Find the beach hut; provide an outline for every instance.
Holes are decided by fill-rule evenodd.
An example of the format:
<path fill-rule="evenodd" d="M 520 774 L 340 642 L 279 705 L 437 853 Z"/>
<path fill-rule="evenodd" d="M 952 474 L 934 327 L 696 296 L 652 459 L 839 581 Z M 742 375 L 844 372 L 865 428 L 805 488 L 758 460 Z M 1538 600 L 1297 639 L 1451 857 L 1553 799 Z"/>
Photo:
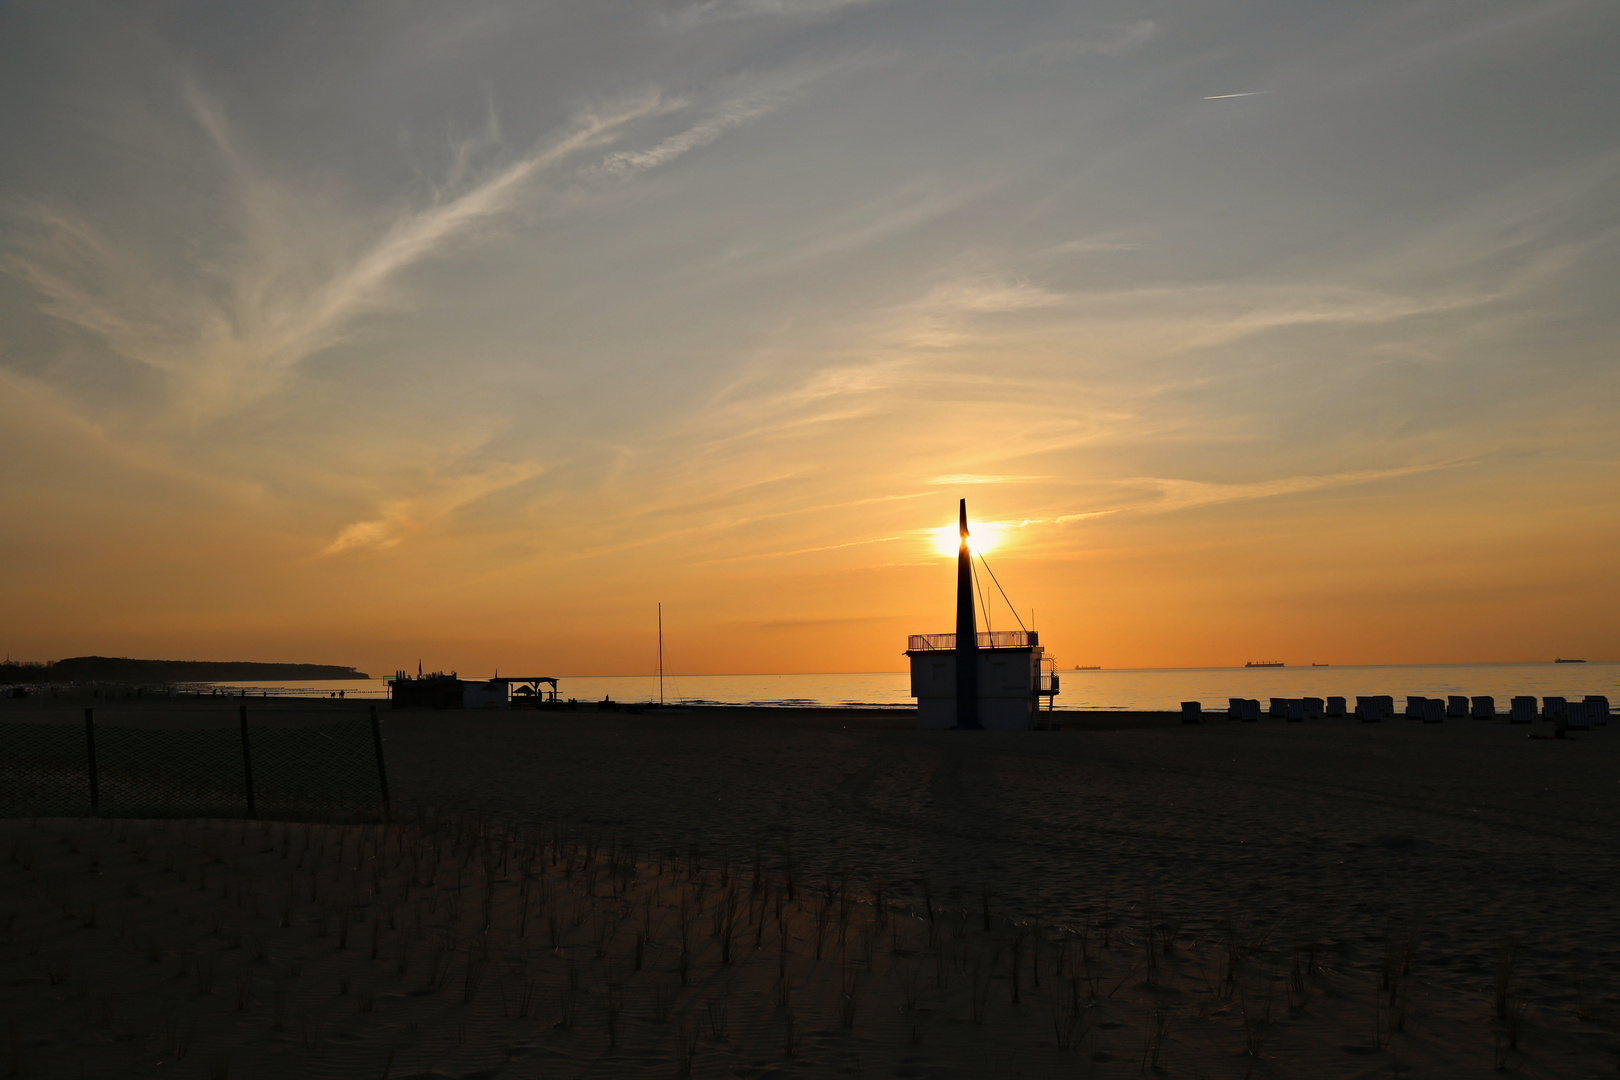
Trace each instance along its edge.
<path fill-rule="evenodd" d="M 1234 719 L 1241 719 L 1244 705 L 1247 699 L 1235 697 L 1229 697 L 1228 702 L 1228 717 Z"/>
<path fill-rule="evenodd" d="M 1471 700 L 1471 716 L 1476 719 L 1493 719 L 1495 715 L 1494 696 L 1473 696 Z"/>
<path fill-rule="evenodd" d="M 1236 702 L 1236 711 L 1231 714 L 1242 722 L 1259 722 L 1261 715 L 1261 707 L 1258 699 L 1241 699 L 1231 699 Z"/>
<path fill-rule="evenodd" d="M 1408 695 L 1406 699 L 1406 706 L 1404 715 L 1409 718 L 1419 719 L 1423 717 L 1425 704 L 1428 699 L 1423 696 L 1416 696 Z"/>
<path fill-rule="evenodd" d="M 1424 698 L 1421 717 L 1424 723 L 1429 724 L 1443 723 L 1447 714 L 1447 703 L 1440 698 Z"/>
<path fill-rule="evenodd" d="M 1346 699 L 1341 696 L 1330 696 L 1326 698 L 1325 713 L 1326 717 L 1344 717 L 1346 713 Z"/>
<path fill-rule="evenodd" d="M 1445 714 L 1450 718 L 1463 718 L 1468 716 L 1470 704 L 1467 696 L 1455 695 L 1448 695 Z"/>
<path fill-rule="evenodd" d="M 1286 721 L 1291 722 L 1303 722 L 1306 717 L 1304 699 L 1286 699 Z"/>
<path fill-rule="evenodd" d="M 1587 706 L 1585 700 L 1567 702 L 1565 709 L 1565 727 L 1570 730 L 1589 730 L 1591 725 Z"/>
<path fill-rule="evenodd" d="M 1201 702 L 1195 701 L 1185 701 L 1181 703 L 1182 724 L 1196 724 L 1200 722 L 1201 714 Z"/>
<path fill-rule="evenodd" d="M 1394 698 L 1390 695 L 1376 695 L 1368 698 L 1370 714 L 1372 719 L 1379 721 L 1386 720 L 1392 720 L 1395 714 Z"/>
<path fill-rule="evenodd" d="M 1510 708 L 1510 724 L 1531 724 L 1536 717 L 1537 707 L 1536 698 L 1529 696 L 1516 696 L 1511 699 Z"/>
<path fill-rule="evenodd" d="M 499 680 L 484 682 L 464 682 L 462 689 L 462 707 L 466 709 L 482 708 L 486 709 L 505 708 L 509 705 L 509 683 Z"/>
<path fill-rule="evenodd" d="M 1564 718 L 1568 702 L 1563 696 L 1543 696 L 1542 701 L 1542 719 L 1556 722 Z"/>
<path fill-rule="evenodd" d="M 910 663 L 911 693 L 917 700 L 919 729 L 1031 730 L 1038 725 L 1042 697 L 1050 701 L 1058 692 L 1058 676 L 1047 668 L 1036 630 L 981 632 L 977 631 L 972 557 L 964 498 L 960 504 L 960 544 L 957 556 L 956 633 L 909 635 L 906 653 Z"/>
<path fill-rule="evenodd" d="M 1595 725 L 1606 726 L 1610 715 L 1610 706 L 1606 696 L 1598 695 L 1587 695 L 1584 699 L 1587 709 L 1590 722 Z"/>
<path fill-rule="evenodd" d="M 1321 719 L 1324 712 L 1324 704 L 1323 699 L 1316 697 L 1306 697 L 1301 699 L 1305 718 L 1310 719 Z"/>
<path fill-rule="evenodd" d="M 1362 723 L 1378 722 L 1383 718 L 1378 698 L 1374 696 L 1356 696 L 1355 714 Z"/>
<path fill-rule="evenodd" d="M 1269 701 L 1268 715 L 1273 717 L 1286 718 L 1288 714 L 1288 705 L 1289 699 L 1276 697 L 1271 697 Z"/>

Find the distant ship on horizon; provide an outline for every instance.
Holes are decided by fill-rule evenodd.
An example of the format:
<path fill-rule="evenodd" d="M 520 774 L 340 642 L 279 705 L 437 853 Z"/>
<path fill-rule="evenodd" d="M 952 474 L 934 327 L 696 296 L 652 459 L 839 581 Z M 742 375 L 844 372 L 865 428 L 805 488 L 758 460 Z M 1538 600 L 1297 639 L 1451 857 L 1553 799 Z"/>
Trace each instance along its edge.
<path fill-rule="evenodd" d="M 1248 661 L 1245 666 L 1247 668 L 1270 668 L 1274 667 L 1278 668 L 1285 667 L 1285 663 L 1280 661 Z"/>
<path fill-rule="evenodd" d="M 1078 671 L 1085 670 L 1100 670 L 1100 665 L 1075 665 L 1073 669 Z"/>
<path fill-rule="evenodd" d="M 1559 664 L 1576 663 L 1585 663 L 1585 659 L 1571 659 L 1557 658 L 1554 662 Z"/>

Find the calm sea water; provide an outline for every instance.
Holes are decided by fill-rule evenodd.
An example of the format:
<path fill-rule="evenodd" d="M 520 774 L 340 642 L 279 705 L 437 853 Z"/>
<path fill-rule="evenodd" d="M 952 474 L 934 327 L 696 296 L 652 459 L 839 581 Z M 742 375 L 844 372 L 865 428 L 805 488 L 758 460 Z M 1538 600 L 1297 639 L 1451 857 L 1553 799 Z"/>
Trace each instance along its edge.
<path fill-rule="evenodd" d="M 1206 708 L 1224 708 L 1229 697 L 1269 698 L 1340 695 L 1353 700 L 1356 695 L 1493 695 L 1501 712 L 1513 695 L 1582 697 L 1587 694 L 1604 694 L 1620 705 L 1620 661 L 1578 664 L 1483 664 L 1278 668 L 1132 669 L 1062 672 L 1057 711 L 1094 710 L 1175 710 L 1181 701 L 1200 700 Z M 901 707 L 913 705 L 906 672 L 837 674 L 665 675 L 664 698 L 668 702 L 812 706 L 872 705 Z M 657 676 L 560 676 L 559 696 L 592 702 L 606 696 L 625 703 L 658 699 Z M 385 680 L 213 684 L 225 688 L 325 696 L 342 689 L 348 697 L 377 698 L 388 696 Z"/>

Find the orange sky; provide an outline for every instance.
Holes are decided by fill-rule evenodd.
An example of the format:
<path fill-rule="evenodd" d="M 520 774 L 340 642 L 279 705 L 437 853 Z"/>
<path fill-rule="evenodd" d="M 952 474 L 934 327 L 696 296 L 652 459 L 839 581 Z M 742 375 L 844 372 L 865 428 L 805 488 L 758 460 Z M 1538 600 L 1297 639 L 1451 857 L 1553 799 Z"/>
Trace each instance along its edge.
<path fill-rule="evenodd" d="M 1439 3 L 1432 13 L 1217 4 L 1195 10 L 1028 2 L 958 10 L 892 0 L 736 1 L 549 11 L 497 2 L 459 12 L 243 10 L 207 21 L 87 4 L 88 20 L 46 4 L 0 11 L 0 141 L 0 647 L 28 660 L 87 654 L 345 663 L 381 676 L 403 666 L 604 675 L 653 670 L 655 604 L 663 602 L 671 670 L 687 673 L 899 670 L 907 633 L 952 630 L 954 567 L 931 540 L 961 499 L 1002 534 L 990 564 L 1062 665 L 1207 666 L 1263 659 L 1344 664 L 1619 657 L 1620 445 L 1616 281 L 1620 161 L 1606 104 L 1617 96 L 1612 8 Z"/>

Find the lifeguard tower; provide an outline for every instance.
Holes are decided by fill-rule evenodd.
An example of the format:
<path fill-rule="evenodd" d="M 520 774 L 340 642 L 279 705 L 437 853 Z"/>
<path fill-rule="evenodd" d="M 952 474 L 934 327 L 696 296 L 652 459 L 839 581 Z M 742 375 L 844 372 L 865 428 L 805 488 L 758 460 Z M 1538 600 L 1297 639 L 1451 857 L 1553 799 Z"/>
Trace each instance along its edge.
<path fill-rule="evenodd" d="M 1058 694 L 1059 680 L 1033 630 L 977 632 L 972 557 L 964 498 L 960 504 L 960 542 L 958 554 L 956 633 L 910 635 L 906 652 L 910 662 L 911 693 L 917 700 L 920 729 L 1029 730 L 1039 727 L 1041 698 L 1049 702 Z"/>

